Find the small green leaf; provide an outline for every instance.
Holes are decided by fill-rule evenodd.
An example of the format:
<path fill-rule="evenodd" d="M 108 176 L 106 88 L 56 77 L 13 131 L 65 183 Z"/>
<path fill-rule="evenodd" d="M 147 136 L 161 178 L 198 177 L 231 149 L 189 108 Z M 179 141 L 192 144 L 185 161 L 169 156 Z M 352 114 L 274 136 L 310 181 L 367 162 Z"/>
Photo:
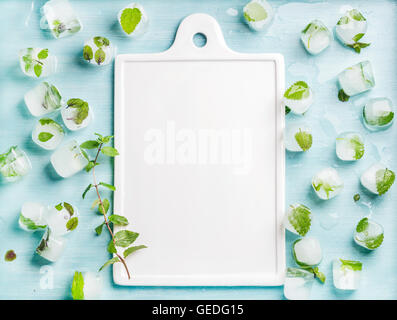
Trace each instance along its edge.
<path fill-rule="evenodd" d="M 87 193 L 93 186 L 92 184 L 89 184 L 85 190 L 82 195 L 83 200 L 84 199 Z"/>
<path fill-rule="evenodd" d="M 19 221 L 29 230 L 45 229 L 46 227 L 46 225 L 36 225 L 36 223 L 32 220 L 23 216 L 21 212 L 20 214 L 20 219 Z"/>
<path fill-rule="evenodd" d="M 99 204 L 98 208 L 100 213 L 104 214 L 105 215 L 106 215 L 109 209 L 110 205 L 110 203 L 108 199 L 104 199 L 102 202 L 103 206 Z"/>
<path fill-rule="evenodd" d="M 116 189 L 115 186 L 102 182 L 100 182 L 99 185 L 103 186 L 113 191 L 117 190 Z"/>
<path fill-rule="evenodd" d="M 314 267 L 316 268 L 309 268 L 308 271 L 312 272 L 314 274 L 315 278 L 319 279 L 321 283 L 325 283 L 326 279 L 326 275 L 325 277 L 324 273 L 320 272 L 318 267 Z"/>
<path fill-rule="evenodd" d="M 350 144 L 354 150 L 355 152 L 354 159 L 358 160 L 362 158 L 364 154 L 364 145 L 361 140 L 359 136 L 353 136 L 350 140 Z"/>
<path fill-rule="evenodd" d="M 72 218 L 67 222 L 66 227 L 68 231 L 71 231 L 77 228 L 78 224 L 78 217 L 74 217 Z"/>
<path fill-rule="evenodd" d="M 268 14 L 264 7 L 259 3 L 255 2 L 250 2 L 245 6 L 244 11 L 244 16 L 247 21 L 252 22 L 260 21 L 265 20 L 268 16 Z"/>
<path fill-rule="evenodd" d="M 357 34 L 352 38 L 354 42 L 358 42 L 365 34 L 363 33 L 359 33 Z"/>
<path fill-rule="evenodd" d="M 372 237 L 365 240 L 365 245 L 368 249 L 373 250 L 379 247 L 383 242 L 384 238 L 384 234 L 382 233 L 375 237 Z"/>
<path fill-rule="evenodd" d="M 355 202 L 356 202 L 360 200 L 360 194 L 355 194 L 353 198 Z"/>
<path fill-rule="evenodd" d="M 106 38 L 104 37 L 98 36 L 93 38 L 93 42 L 97 45 L 96 46 L 100 48 L 100 47 L 104 46 L 106 47 L 110 45 L 110 41 Z"/>
<path fill-rule="evenodd" d="M 109 221 L 113 223 L 114 225 L 121 226 L 127 226 L 129 223 L 127 218 L 123 216 L 113 214 L 109 217 Z"/>
<path fill-rule="evenodd" d="M 303 131 L 302 132 L 300 128 L 299 131 L 299 132 L 295 134 L 295 138 L 299 146 L 300 146 L 303 151 L 306 151 L 310 149 L 312 145 L 312 136 L 310 133 Z"/>
<path fill-rule="evenodd" d="M 114 235 L 116 246 L 123 247 L 127 247 L 130 245 L 138 238 L 139 234 L 139 233 L 134 232 L 127 230 L 122 230 L 118 232 Z"/>
<path fill-rule="evenodd" d="M 60 211 L 64 208 L 63 207 L 62 203 L 60 203 L 54 207 L 59 211 Z"/>
<path fill-rule="evenodd" d="M 95 52 L 95 60 L 98 65 L 100 65 L 105 61 L 106 57 L 106 55 L 104 51 L 100 48 Z"/>
<path fill-rule="evenodd" d="M 64 202 L 63 205 L 68 212 L 71 217 L 74 215 L 74 210 L 73 206 L 66 202 Z"/>
<path fill-rule="evenodd" d="M 8 250 L 6 253 L 4 258 L 6 262 L 11 262 L 15 260 L 17 256 L 16 255 L 14 251 L 15 250 Z"/>
<path fill-rule="evenodd" d="M 89 161 L 89 162 L 85 168 L 86 172 L 90 172 L 95 166 L 99 165 L 99 163 L 95 163 L 94 161 Z"/>
<path fill-rule="evenodd" d="M 39 64 L 35 64 L 34 68 L 34 72 L 37 78 L 39 78 L 41 76 L 42 72 L 42 66 Z"/>
<path fill-rule="evenodd" d="M 348 260 L 338 259 L 341 261 L 342 265 L 342 269 L 346 268 L 355 271 L 361 271 L 362 269 L 362 263 L 360 261 L 356 261 Z"/>
<path fill-rule="evenodd" d="M 388 124 L 393 120 L 394 116 L 394 112 L 390 112 L 386 115 L 381 116 L 375 121 L 375 125 L 382 126 L 384 126 Z"/>
<path fill-rule="evenodd" d="M 365 17 L 356 9 L 353 9 L 349 11 L 350 14 L 354 20 L 359 21 L 366 21 Z"/>
<path fill-rule="evenodd" d="M 80 148 L 87 149 L 96 149 L 100 146 L 99 145 L 98 141 L 94 140 L 90 140 L 86 141 L 80 145 Z"/>
<path fill-rule="evenodd" d="M 48 49 L 45 49 L 41 50 L 38 54 L 38 58 L 41 60 L 43 60 L 47 58 L 48 56 Z"/>
<path fill-rule="evenodd" d="M 291 111 L 291 109 L 287 106 L 285 106 L 285 115 L 289 114 Z"/>
<path fill-rule="evenodd" d="M 107 251 L 108 249 L 108 252 L 112 254 L 117 253 L 117 251 L 115 247 L 112 239 L 111 239 L 108 244 Z"/>
<path fill-rule="evenodd" d="M 284 95 L 285 98 L 292 100 L 299 100 L 304 99 L 309 97 L 310 93 L 309 87 L 307 83 L 303 81 L 298 81 L 288 88 Z"/>
<path fill-rule="evenodd" d="M 83 52 L 83 56 L 85 60 L 90 61 L 93 59 L 93 51 L 91 47 L 87 45 L 85 46 L 84 47 Z"/>
<path fill-rule="evenodd" d="M 99 270 L 99 271 L 103 271 L 102 270 L 110 265 L 114 264 L 115 263 L 120 262 L 119 258 L 117 257 L 115 257 L 111 259 L 106 262 Z"/>
<path fill-rule="evenodd" d="M 40 132 L 40 134 L 38 136 L 38 140 L 41 142 L 46 142 L 50 140 L 54 135 L 48 132 Z"/>
<path fill-rule="evenodd" d="M 368 227 L 369 225 L 368 218 L 362 218 L 364 219 L 360 220 L 356 227 L 356 232 L 360 233 L 365 231 Z"/>
<path fill-rule="evenodd" d="M 290 214 L 288 216 L 288 220 L 294 228 L 297 233 L 302 236 L 305 236 L 310 229 L 311 225 L 311 213 L 309 208 L 303 205 L 298 205 L 300 206 L 296 207 L 291 206 L 292 210 Z"/>
<path fill-rule="evenodd" d="M 349 100 L 350 98 L 350 96 L 349 96 L 345 93 L 343 89 L 340 89 L 338 93 L 338 98 L 341 102 L 345 102 Z"/>
<path fill-rule="evenodd" d="M 379 195 L 382 195 L 386 193 L 390 188 L 393 184 L 395 180 L 395 173 L 392 171 L 386 168 L 387 169 L 378 170 L 376 173 L 376 185 Z"/>
<path fill-rule="evenodd" d="M 83 276 L 81 272 L 75 271 L 73 279 L 71 291 L 73 299 L 74 300 L 84 300 L 84 280 Z"/>
<path fill-rule="evenodd" d="M 142 15 L 141 11 L 137 8 L 127 8 L 123 10 L 123 11 L 120 18 L 120 23 L 123 30 L 129 35 L 134 31 L 136 27 L 139 23 L 141 21 Z"/>
<path fill-rule="evenodd" d="M 134 246 L 130 247 L 124 251 L 123 256 L 124 254 L 124 258 L 126 258 L 131 254 L 136 251 L 140 250 L 141 249 L 147 248 L 147 246 L 143 245 L 139 245 L 141 246 Z"/>
<path fill-rule="evenodd" d="M 102 223 L 102 224 L 95 228 L 95 233 L 96 231 L 97 235 L 101 235 L 102 231 L 103 231 L 103 227 L 105 223 Z"/>
<path fill-rule="evenodd" d="M 106 155 L 112 157 L 114 157 L 120 154 L 118 152 L 115 148 L 108 146 L 101 148 L 101 152 Z"/>
<path fill-rule="evenodd" d="M 100 201 L 101 200 L 97 199 L 92 203 L 91 209 L 93 209 L 97 207 L 99 205 Z"/>

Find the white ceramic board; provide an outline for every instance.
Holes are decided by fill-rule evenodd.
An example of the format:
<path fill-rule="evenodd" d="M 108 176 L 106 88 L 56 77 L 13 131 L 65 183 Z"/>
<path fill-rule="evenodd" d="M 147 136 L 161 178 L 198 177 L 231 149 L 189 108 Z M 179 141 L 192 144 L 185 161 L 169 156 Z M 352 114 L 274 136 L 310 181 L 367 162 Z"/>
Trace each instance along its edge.
<path fill-rule="evenodd" d="M 115 283 L 121 285 L 152 286 L 261 286 L 282 285 L 285 268 L 284 233 L 282 226 L 284 207 L 284 151 L 283 140 L 284 112 L 280 106 L 284 87 L 284 58 L 278 54 L 242 54 L 230 50 L 225 43 L 220 27 L 213 17 L 203 14 L 194 14 L 184 19 L 178 29 L 174 44 L 165 52 L 154 54 L 126 54 L 117 56 L 115 70 L 115 144 L 121 155 L 115 159 L 115 183 L 116 187 L 114 212 L 125 215 L 131 223 L 129 228 L 141 234 L 135 244 L 145 244 L 149 248 L 136 252 L 126 259 L 133 276 L 129 281 L 122 265 L 118 262 L 113 269 Z M 204 47 L 196 47 L 192 37 L 197 33 L 204 34 L 208 40 Z"/>

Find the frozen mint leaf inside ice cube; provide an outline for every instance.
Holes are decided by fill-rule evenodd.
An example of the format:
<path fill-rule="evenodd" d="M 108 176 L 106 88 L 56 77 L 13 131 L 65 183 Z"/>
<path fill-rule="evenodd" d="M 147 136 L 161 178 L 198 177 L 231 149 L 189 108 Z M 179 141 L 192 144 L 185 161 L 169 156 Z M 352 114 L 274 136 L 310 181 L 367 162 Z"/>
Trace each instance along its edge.
<path fill-rule="evenodd" d="M 303 81 L 299 81 L 295 83 L 285 92 L 284 97 L 288 99 L 295 100 L 301 100 L 301 99 L 309 97 L 310 93 L 309 87 L 307 83 Z"/>
<path fill-rule="evenodd" d="M 344 268 L 349 269 L 355 271 L 361 271 L 362 269 L 362 263 L 359 261 L 346 260 L 340 259 L 342 266 L 341 266 L 344 270 Z"/>
<path fill-rule="evenodd" d="M 91 47 L 87 45 L 86 45 L 83 50 L 83 56 L 85 60 L 90 61 L 93 59 L 93 51 Z"/>
<path fill-rule="evenodd" d="M 364 154 L 364 145 L 361 140 L 358 136 L 354 136 L 354 137 L 350 139 L 350 143 L 353 148 L 355 152 L 354 158 L 357 159 L 355 160 L 361 159 Z"/>
<path fill-rule="evenodd" d="M 311 219 L 310 215 L 311 215 L 310 209 L 303 205 L 300 205 L 292 210 L 291 214 L 288 215 L 288 219 L 291 224 L 299 235 L 304 236 L 305 236 L 310 229 L 311 223 Z"/>
<path fill-rule="evenodd" d="M 38 137 L 39 141 L 42 142 L 46 142 L 50 140 L 54 135 L 48 132 L 40 132 L 39 136 Z"/>
<path fill-rule="evenodd" d="M 390 188 L 393 184 L 395 180 L 395 173 L 392 171 L 386 168 L 387 169 L 378 170 L 376 173 L 376 185 L 379 195 L 385 194 Z"/>
<path fill-rule="evenodd" d="M 360 233 L 365 231 L 367 229 L 369 225 L 368 218 L 362 218 L 364 219 L 360 220 L 356 228 L 356 231 Z"/>
<path fill-rule="evenodd" d="M 73 278 L 72 286 L 71 290 L 72 296 L 74 300 L 83 300 L 84 298 L 84 289 L 83 291 L 84 285 L 84 280 L 83 276 L 81 272 L 76 271 Z"/>
<path fill-rule="evenodd" d="M 120 22 L 122 28 L 127 34 L 131 34 L 135 29 L 141 20 L 142 15 L 141 11 L 137 8 L 126 8 L 122 13 L 121 15 Z"/>
<path fill-rule="evenodd" d="M 45 49 L 41 50 L 38 54 L 38 58 L 41 60 L 43 60 L 47 58 L 48 56 L 48 49 Z"/>
<path fill-rule="evenodd" d="M 310 149 L 312 145 L 312 136 L 311 134 L 301 130 L 301 128 L 298 133 L 295 134 L 295 138 L 298 144 L 302 149 L 304 151 L 306 151 Z"/>
<path fill-rule="evenodd" d="M 245 7 L 244 14 L 245 19 L 250 22 L 254 22 L 264 20 L 266 19 L 268 15 L 266 11 L 263 7 L 263 6 L 256 2 L 251 2 Z"/>

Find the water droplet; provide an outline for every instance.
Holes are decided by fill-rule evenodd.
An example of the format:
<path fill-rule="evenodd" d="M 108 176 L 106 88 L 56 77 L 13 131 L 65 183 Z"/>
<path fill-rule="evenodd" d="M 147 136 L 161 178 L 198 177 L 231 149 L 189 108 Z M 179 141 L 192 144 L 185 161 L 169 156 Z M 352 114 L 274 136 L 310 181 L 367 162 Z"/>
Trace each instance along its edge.
<path fill-rule="evenodd" d="M 322 228 L 326 230 L 330 230 L 336 226 L 339 222 L 339 216 L 337 213 L 333 212 L 331 213 L 325 213 L 321 214 L 320 220 L 320 224 Z"/>
<path fill-rule="evenodd" d="M 237 10 L 233 8 L 229 8 L 229 10 L 228 8 L 226 12 L 229 16 L 233 16 L 234 17 L 238 15 L 238 11 Z"/>

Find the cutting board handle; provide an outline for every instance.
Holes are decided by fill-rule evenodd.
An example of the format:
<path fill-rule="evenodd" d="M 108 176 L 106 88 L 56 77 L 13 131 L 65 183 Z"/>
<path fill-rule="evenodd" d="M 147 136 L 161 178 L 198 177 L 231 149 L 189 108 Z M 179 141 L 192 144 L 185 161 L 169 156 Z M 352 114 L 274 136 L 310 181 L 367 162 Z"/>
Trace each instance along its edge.
<path fill-rule="evenodd" d="M 173 51 L 173 53 L 200 55 L 215 54 L 223 54 L 227 51 L 230 51 L 225 42 L 220 26 L 215 18 L 207 14 L 198 13 L 190 15 L 183 20 L 180 24 L 177 31 L 174 43 L 168 51 Z M 206 44 L 201 47 L 196 46 L 192 38 L 197 34 L 203 34 L 206 38 Z"/>

